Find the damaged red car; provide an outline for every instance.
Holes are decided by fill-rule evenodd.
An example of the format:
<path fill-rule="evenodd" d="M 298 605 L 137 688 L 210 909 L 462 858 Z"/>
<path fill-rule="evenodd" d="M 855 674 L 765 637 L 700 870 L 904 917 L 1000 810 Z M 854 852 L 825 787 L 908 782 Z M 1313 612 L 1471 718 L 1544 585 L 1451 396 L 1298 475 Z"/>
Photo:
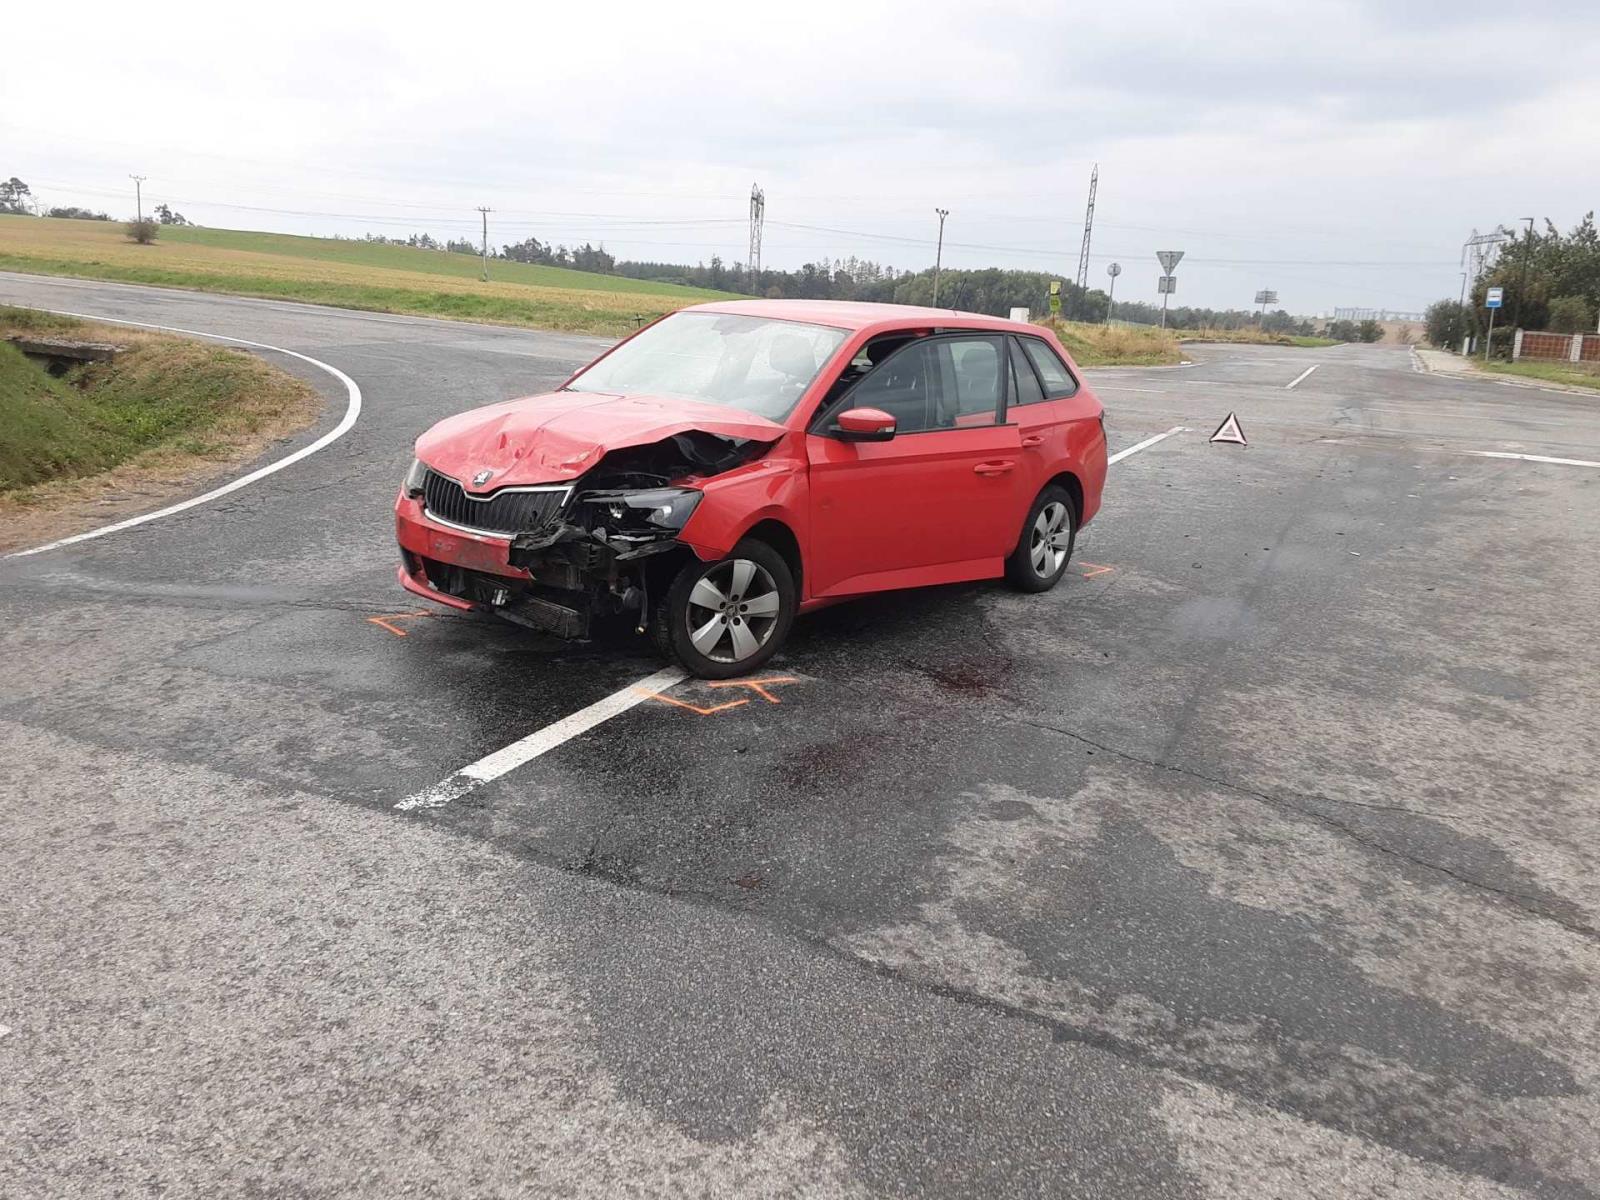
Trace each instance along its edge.
<path fill-rule="evenodd" d="M 625 619 L 695 676 L 725 678 L 756 669 L 779 651 L 797 615 L 829 603 L 880 591 L 1003 576 L 1020 591 L 1044 592 L 1062 578 L 1078 531 L 1099 508 L 1107 462 L 1102 407 L 1053 335 L 1033 325 L 952 311 L 842 302 L 750 301 L 706 304 L 670 314 L 620 343 L 550 393 L 484 407 L 443 420 L 420 437 L 396 504 L 401 584 L 422 597 L 460 609 L 484 609 L 542 631 L 581 640 L 603 619 Z"/>

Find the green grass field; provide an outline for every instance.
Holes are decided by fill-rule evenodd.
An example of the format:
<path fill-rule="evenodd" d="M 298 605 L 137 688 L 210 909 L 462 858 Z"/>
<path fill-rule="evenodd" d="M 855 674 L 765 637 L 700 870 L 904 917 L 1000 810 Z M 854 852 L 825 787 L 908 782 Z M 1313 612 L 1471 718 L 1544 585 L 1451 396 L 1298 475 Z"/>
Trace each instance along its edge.
<path fill-rule="evenodd" d="M 475 256 L 364 242 L 192 227 L 163 227 L 155 244 L 140 246 L 128 240 L 120 223 L 0 215 L 0 269 L 101 279 L 293 300 L 357 309 L 465 319 L 617 336 L 669 311 L 713 299 L 731 298 L 726 293 L 551 267 L 490 260 L 490 282 L 480 280 L 481 261 Z"/>
<path fill-rule="evenodd" d="M 1600 391 L 1600 369 L 1578 364 L 1567 365 L 1556 363 L 1520 361 L 1515 363 L 1505 362 L 1492 362 L 1479 368 L 1497 374 L 1508 375 L 1588 390 Z"/>

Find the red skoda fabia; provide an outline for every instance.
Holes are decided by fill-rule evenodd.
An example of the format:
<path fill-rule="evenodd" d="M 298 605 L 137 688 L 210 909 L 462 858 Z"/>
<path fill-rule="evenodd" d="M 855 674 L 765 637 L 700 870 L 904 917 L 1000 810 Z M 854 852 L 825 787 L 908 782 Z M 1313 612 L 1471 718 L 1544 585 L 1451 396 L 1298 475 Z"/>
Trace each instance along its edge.
<path fill-rule="evenodd" d="M 488 609 L 525 625 L 574 639 L 588 636 L 592 622 L 623 614 L 694 675 L 721 679 L 756 669 L 780 649 L 796 615 L 840 599 L 885 590 L 1004 576 L 1019 590 L 1042 593 L 1061 579 L 1079 529 L 1098 510 L 1107 463 L 1101 406 L 1051 333 L 1031 325 L 952 311 L 838 302 L 754 301 L 707 304 L 671 314 L 614 347 L 551 393 L 481 408 L 441 421 L 421 437 L 395 508 L 403 586 L 455 609 Z"/>

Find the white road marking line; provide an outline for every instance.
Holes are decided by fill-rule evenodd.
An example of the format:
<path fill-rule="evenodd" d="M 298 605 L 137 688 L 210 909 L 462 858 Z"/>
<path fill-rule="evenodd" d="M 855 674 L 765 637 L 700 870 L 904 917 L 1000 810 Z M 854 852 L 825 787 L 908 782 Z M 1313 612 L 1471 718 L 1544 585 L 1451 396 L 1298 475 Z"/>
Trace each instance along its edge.
<path fill-rule="evenodd" d="M 1292 381 L 1286 385 L 1286 390 L 1293 389 L 1313 373 L 1320 364 L 1314 364 L 1309 367 Z"/>
<path fill-rule="evenodd" d="M 687 678 L 687 673 L 675 667 L 656 672 L 463 768 L 439 783 L 396 803 L 394 808 L 404 811 L 441 807 L 494 780 L 637 705 Z"/>
<path fill-rule="evenodd" d="M 1178 433 L 1187 431 L 1185 427 L 1179 426 L 1146 439 L 1111 456 L 1107 460 L 1108 466 L 1117 463 Z"/>
<path fill-rule="evenodd" d="M 1466 453 L 1477 456 L 1505 459 L 1519 460 L 1549 464 L 1578 466 L 1600 468 L 1600 461 L 1593 461 L 1506 452 L 1468 451 Z"/>
<path fill-rule="evenodd" d="M 304 361 L 331 374 L 346 387 L 348 399 L 345 414 L 335 428 L 301 449 L 201 495 L 155 511 L 35 547 L 2 556 L 8 558 L 29 556 L 114 533 L 178 513 L 224 496 L 285 468 L 324 448 L 341 437 L 353 427 L 362 411 L 362 393 L 355 381 L 335 367 L 304 354 L 273 345 L 211 333 L 79 313 L 45 309 L 41 311 L 88 320 L 193 336 L 281 353 Z"/>

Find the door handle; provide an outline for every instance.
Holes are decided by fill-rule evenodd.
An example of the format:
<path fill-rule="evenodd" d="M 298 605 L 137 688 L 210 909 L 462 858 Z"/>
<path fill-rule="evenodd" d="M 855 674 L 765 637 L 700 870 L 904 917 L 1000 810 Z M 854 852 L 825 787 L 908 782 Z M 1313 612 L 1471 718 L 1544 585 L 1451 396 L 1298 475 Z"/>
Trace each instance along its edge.
<path fill-rule="evenodd" d="M 1022 447 L 1027 448 L 1032 448 L 1040 445 L 1045 441 L 1042 435 L 1030 435 L 1021 440 Z"/>
<path fill-rule="evenodd" d="M 974 468 L 974 473 L 987 476 L 996 476 L 1004 474 L 1012 470 L 1015 464 L 1008 459 L 978 463 Z"/>

